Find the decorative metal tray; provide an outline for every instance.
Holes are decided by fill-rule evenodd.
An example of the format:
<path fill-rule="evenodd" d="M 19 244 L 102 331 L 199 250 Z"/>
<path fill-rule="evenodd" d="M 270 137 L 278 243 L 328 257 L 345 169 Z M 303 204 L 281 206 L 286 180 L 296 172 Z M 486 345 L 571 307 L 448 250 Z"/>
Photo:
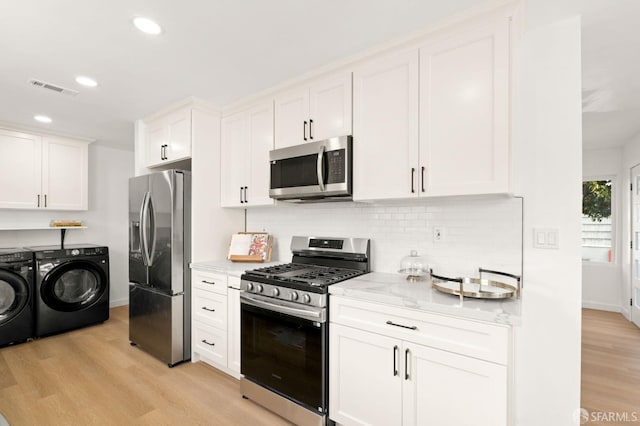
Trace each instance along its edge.
<path fill-rule="evenodd" d="M 438 290 L 442 292 L 454 295 L 459 295 L 462 302 L 463 297 L 469 297 L 483 299 L 501 299 L 514 297 L 519 298 L 521 286 L 521 277 L 513 274 L 497 271 L 479 268 L 479 272 L 480 278 L 471 278 L 465 277 L 453 278 L 436 275 L 431 270 L 431 285 Z M 508 277 L 516 280 L 516 285 L 481 278 L 483 273 Z"/>

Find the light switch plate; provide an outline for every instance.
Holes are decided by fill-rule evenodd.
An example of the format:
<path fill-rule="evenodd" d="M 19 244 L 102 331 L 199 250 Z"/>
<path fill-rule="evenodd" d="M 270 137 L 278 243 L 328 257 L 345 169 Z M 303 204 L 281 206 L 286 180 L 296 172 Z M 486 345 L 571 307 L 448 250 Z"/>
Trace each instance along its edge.
<path fill-rule="evenodd" d="M 550 249 L 559 249 L 559 230 L 555 228 L 534 228 L 533 243 L 533 248 Z"/>

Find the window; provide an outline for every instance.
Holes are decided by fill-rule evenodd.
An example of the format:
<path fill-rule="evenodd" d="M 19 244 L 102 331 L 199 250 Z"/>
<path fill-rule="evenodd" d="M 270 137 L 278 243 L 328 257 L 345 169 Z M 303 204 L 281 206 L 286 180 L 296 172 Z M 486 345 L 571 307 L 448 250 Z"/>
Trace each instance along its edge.
<path fill-rule="evenodd" d="M 614 255 L 613 251 L 614 245 L 614 227 L 612 211 L 612 193 L 613 181 L 609 179 L 583 181 L 583 188 L 582 225 L 582 261 L 610 263 L 614 262 Z"/>

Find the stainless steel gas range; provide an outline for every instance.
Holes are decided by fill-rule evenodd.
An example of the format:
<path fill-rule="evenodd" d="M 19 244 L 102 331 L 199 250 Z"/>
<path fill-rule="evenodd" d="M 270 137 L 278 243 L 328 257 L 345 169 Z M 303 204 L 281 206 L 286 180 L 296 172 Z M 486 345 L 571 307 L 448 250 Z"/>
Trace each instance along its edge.
<path fill-rule="evenodd" d="M 335 283 L 369 272 L 370 264 L 370 243 L 368 239 L 346 238 L 327 238 L 294 236 L 291 243 L 292 263 L 247 271 L 241 278 L 241 371 L 244 376 L 241 380 L 241 391 L 244 396 L 299 425 L 325 425 L 328 421 L 328 286 Z"/>

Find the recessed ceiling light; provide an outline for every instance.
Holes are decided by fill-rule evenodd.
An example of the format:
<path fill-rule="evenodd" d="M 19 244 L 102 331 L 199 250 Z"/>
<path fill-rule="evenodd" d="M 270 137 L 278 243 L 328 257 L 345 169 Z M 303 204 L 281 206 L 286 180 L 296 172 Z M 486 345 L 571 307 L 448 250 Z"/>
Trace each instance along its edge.
<path fill-rule="evenodd" d="M 145 33 L 153 35 L 157 35 L 161 33 L 162 29 L 159 24 L 148 18 L 142 17 L 138 17 L 133 20 L 134 25 L 141 31 Z"/>
<path fill-rule="evenodd" d="M 42 115 L 38 115 L 34 116 L 34 118 L 35 120 L 43 123 L 51 123 L 52 121 L 52 119 L 50 117 Z"/>
<path fill-rule="evenodd" d="M 79 84 L 89 87 L 95 87 L 99 84 L 93 79 L 85 76 L 77 76 L 75 80 Z"/>

